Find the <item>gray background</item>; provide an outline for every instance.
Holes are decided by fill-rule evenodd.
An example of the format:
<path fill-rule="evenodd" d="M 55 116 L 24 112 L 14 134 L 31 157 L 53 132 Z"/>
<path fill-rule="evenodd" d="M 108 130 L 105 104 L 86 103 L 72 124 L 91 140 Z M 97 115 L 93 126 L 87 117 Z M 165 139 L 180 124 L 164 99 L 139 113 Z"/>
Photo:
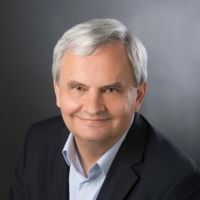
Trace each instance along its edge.
<path fill-rule="evenodd" d="M 0 65 L 1 69 L 0 74 L 0 83 L 1 99 L 0 110 L 1 114 L 0 125 L 0 169 L 0 199 L 5 199 L 9 188 L 15 165 L 27 128 L 34 122 L 55 115 L 59 112 L 55 105 L 55 99 L 53 91 L 51 76 L 51 65 L 53 48 L 57 40 L 65 30 L 69 28 L 73 25 L 91 18 L 104 17 L 115 18 L 121 21 L 142 40 L 147 48 L 149 57 L 148 72 L 149 90 L 143 106 L 142 111 L 146 117 L 153 125 L 159 129 L 171 140 L 186 151 L 199 165 L 200 163 L 200 149 L 199 145 L 200 139 L 200 108 L 199 104 L 200 100 L 200 81 L 199 77 L 200 73 L 200 56 L 199 52 L 200 48 L 200 0 L 169 0 L 165 1 L 151 0 L 103 0 L 99 1 L 89 0 L 33 0 L 22 0 L 14 1 L 8 0 L 4 2 L 1 0 L 0 12 L 1 54 Z"/>

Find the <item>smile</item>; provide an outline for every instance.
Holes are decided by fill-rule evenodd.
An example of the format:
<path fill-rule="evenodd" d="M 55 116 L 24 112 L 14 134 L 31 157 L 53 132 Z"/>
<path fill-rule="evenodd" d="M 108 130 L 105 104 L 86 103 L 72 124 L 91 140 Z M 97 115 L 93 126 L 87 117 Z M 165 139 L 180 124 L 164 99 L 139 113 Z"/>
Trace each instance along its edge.
<path fill-rule="evenodd" d="M 102 122 L 110 120 L 110 118 L 89 118 L 77 117 L 80 119 L 85 121 L 96 122 Z"/>

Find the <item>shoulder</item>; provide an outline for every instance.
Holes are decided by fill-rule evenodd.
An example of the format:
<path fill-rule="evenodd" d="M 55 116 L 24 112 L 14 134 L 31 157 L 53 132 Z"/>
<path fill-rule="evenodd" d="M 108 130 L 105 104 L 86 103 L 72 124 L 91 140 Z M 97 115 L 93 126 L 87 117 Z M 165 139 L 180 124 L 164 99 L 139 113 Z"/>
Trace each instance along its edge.
<path fill-rule="evenodd" d="M 67 139 L 68 135 L 68 131 L 61 117 L 57 116 L 41 121 L 37 122 L 32 125 L 27 132 L 21 154 L 17 163 L 14 181 L 13 192 L 22 192 L 22 194 L 26 196 L 25 199 L 30 199 L 26 195 L 32 194 L 35 198 L 33 199 L 40 199 L 41 195 L 41 191 L 43 191 L 43 195 L 47 195 L 49 185 L 49 181 L 52 177 L 56 181 L 58 176 L 63 172 L 66 166 L 62 154 L 62 150 Z"/>
<path fill-rule="evenodd" d="M 151 159 L 151 162 L 155 164 L 159 162 L 158 168 L 162 167 L 163 170 L 166 170 L 166 172 L 174 173 L 175 174 L 179 174 L 184 173 L 188 171 L 193 170 L 197 167 L 195 163 L 193 161 L 187 154 L 187 153 L 183 151 L 180 147 L 161 133 L 154 129 L 149 133 L 148 138 L 146 146 L 146 157 Z"/>
<path fill-rule="evenodd" d="M 161 133 L 152 126 L 143 116 L 139 115 L 136 122 L 137 123 L 136 127 L 143 127 L 141 128 L 137 128 L 140 129 L 137 134 L 143 134 L 145 139 L 144 152 L 144 158 L 148 161 L 152 163 L 154 163 L 154 167 L 159 165 L 159 167 L 161 166 L 164 168 L 170 169 L 170 167 L 179 171 L 193 167 L 196 167 L 194 163 L 191 159 L 182 149 L 178 147 L 178 145 L 171 141 L 162 133 Z"/>
<path fill-rule="evenodd" d="M 46 130 L 57 129 L 61 127 L 65 126 L 62 118 L 59 114 L 58 116 L 50 117 L 52 118 L 45 119 L 41 121 L 36 122 L 32 125 L 31 126 L 29 130 Z"/>
<path fill-rule="evenodd" d="M 61 116 L 55 116 L 35 123 L 29 128 L 26 135 L 25 142 L 29 144 L 29 145 L 33 144 L 33 145 L 37 144 L 37 146 L 44 145 L 49 145 L 59 143 L 66 140 L 67 137 L 69 132 Z"/>
<path fill-rule="evenodd" d="M 193 191 L 194 186 L 198 183 L 198 189 L 200 186 L 200 173 L 198 167 L 187 154 L 168 139 L 161 133 L 155 129 L 153 127 L 149 122 L 140 115 L 138 115 L 135 121 L 135 133 L 133 128 L 132 137 L 132 144 L 135 139 L 142 138 L 142 145 L 136 144 L 140 147 L 137 148 L 142 150 L 140 162 L 133 166 L 133 168 L 140 178 L 139 185 L 143 188 L 145 188 L 147 195 L 159 195 L 158 199 L 165 194 L 169 196 L 175 196 L 177 191 L 184 190 L 183 188 L 186 186 L 188 187 L 188 194 Z M 194 192 L 196 192 L 196 188 Z"/>
<path fill-rule="evenodd" d="M 149 177 L 150 179 L 145 179 L 146 182 L 153 180 L 156 176 L 157 182 L 150 187 L 157 188 L 161 187 L 161 185 L 166 189 L 168 188 L 169 191 L 175 191 L 179 188 L 183 188 L 186 183 L 191 190 L 195 184 L 200 181 L 200 172 L 198 167 L 188 155 L 180 148 L 161 133 L 155 129 L 146 121 L 145 122 L 147 127 L 146 139 L 146 143 L 144 152 L 143 161 L 141 166 L 142 172 L 142 177 Z M 199 188 L 199 182 L 198 185 Z"/>

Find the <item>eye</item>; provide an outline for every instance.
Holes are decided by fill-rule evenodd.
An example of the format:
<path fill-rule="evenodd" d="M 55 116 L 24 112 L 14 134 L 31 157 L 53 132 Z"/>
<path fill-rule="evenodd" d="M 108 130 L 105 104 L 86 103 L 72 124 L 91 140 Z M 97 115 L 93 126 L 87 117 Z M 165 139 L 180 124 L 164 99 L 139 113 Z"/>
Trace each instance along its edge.
<path fill-rule="evenodd" d="M 117 92 L 117 89 L 116 88 L 108 87 L 110 88 L 106 88 L 105 92 L 108 93 L 113 93 Z"/>
<path fill-rule="evenodd" d="M 83 86 L 77 85 L 70 85 L 69 88 L 70 90 L 77 91 L 83 91 L 84 90 Z"/>
<path fill-rule="evenodd" d="M 67 89 L 74 94 L 78 94 L 81 93 L 81 94 L 87 91 L 88 90 L 88 86 L 85 85 L 76 81 L 69 81 L 67 84 Z"/>
<path fill-rule="evenodd" d="M 77 85 L 78 86 L 74 86 L 73 90 L 74 89 L 78 91 L 80 91 L 84 89 L 82 87 Z"/>

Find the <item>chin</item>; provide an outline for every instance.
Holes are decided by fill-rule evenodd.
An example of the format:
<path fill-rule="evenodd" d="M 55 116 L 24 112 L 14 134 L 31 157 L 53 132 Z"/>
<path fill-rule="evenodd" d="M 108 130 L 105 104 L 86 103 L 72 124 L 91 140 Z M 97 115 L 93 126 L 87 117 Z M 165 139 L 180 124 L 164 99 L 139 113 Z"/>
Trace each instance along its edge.
<path fill-rule="evenodd" d="M 104 132 L 95 131 L 94 133 L 94 131 L 90 132 L 92 131 L 87 131 L 87 132 L 83 131 L 83 132 L 81 132 L 81 134 L 76 133 L 78 132 L 74 133 L 74 135 L 75 137 L 81 139 L 82 141 L 99 142 L 105 142 L 109 140 L 110 140 L 109 134 Z M 83 133 L 84 132 L 84 134 Z"/>

